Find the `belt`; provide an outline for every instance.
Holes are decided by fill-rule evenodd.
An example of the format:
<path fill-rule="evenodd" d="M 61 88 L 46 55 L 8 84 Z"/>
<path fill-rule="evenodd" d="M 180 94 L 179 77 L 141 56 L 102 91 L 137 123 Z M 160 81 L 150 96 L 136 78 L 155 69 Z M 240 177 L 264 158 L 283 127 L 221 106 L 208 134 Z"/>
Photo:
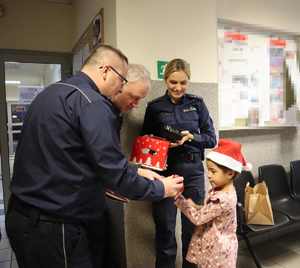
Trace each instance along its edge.
<path fill-rule="evenodd" d="M 34 224 L 38 222 L 38 221 L 42 221 L 56 223 L 73 223 L 76 221 L 72 221 L 68 220 L 52 215 L 45 213 L 39 209 L 24 202 L 15 196 L 13 194 L 10 198 L 9 205 L 9 209 L 7 210 L 14 210 L 18 212 L 24 216 L 30 218 L 31 220 Z"/>
<path fill-rule="evenodd" d="M 184 152 L 186 153 L 181 153 L 168 156 L 170 157 L 170 161 L 173 162 L 177 160 L 187 161 L 188 162 L 192 162 L 200 158 L 201 158 L 201 153 L 199 152 Z"/>

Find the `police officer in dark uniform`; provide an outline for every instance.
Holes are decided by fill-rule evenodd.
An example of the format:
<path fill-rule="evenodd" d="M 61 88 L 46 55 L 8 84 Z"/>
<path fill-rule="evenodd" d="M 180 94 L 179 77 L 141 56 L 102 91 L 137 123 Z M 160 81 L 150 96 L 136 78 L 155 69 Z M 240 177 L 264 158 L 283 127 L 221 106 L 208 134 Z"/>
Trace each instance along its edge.
<path fill-rule="evenodd" d="M 171 144 L 168 157 L 167 170 L 164 175 L 178 174 L 184 177 L 184 190 L 183 194 L 186 198 L 190 198 L 197 203 L 202 203 L 204 196 L 204 173 L 202 161 L 204 158 L 204 148 L 213 148 L 216 144 L 216 137 L 213 123 L 203 99 L 200 97 L 185 93 L 190 75 L 189 66 L 183 59 L 174 59 L 167 64 L 165 71 L 164 77 L 167 88 L 166 94 L 148 103 L 144 120 L 143 131 L 144 134 L 151 134 L 173 140 Z M 176 216 L 177 212 L 173 198 L 169 198 L 153 203 L 153 216 L 156 228 L 156 268 L 174 268 L 177 249 L 175 235 Z M 182 213 L 181 217 L 182 223 L 182 245 L 183 267 L 195 267 L 194 265 L 186 261 L 185 258 L 194 227 Z"/>
<path fill-rule="evenodd" d="M 64 267 L 75 268 L 94 268 L 104 267 L 102 260 L 102 250 L 105 243 L 105 213 L 106 209 L 104 189 L 108 188 L 132 199 L 145 200 L 159 200 L 166 196 L 174 196 L 182 186 L 182 178 L 173 184 L 171 178 L 160 180 L 150 180 L 144 177 L 162 179 L 159 175 L 129 164 L 120 149 L 119 130 L 119 113 L 108 98 L 117 94 L 126 82 L 127 58 L 118 50 L 109 46 L 100 46 L 89 58 L 80 73 L 64 81 L 50 85 L 35 98 L 27 112 L 16 153 L 11 188 L 12 193 L 6 217 L 6 230 L 20 268 L 60 268 Z"/>

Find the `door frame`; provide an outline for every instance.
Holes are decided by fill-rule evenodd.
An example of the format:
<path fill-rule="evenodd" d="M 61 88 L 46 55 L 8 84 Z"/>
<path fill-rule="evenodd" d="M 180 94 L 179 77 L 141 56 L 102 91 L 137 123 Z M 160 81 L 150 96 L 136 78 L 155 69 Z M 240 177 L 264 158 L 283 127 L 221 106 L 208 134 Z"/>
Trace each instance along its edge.
<path fill-rule="evenodd" d="M 22 50 L 6 49 L 0 49 L 0 152 L 1 158 L 2 176 L 3 196 L 5 212 L 7 210 L 7 206 L 10 194 L 10 175 L 9 154 L 8 139 L 7 116 L 6 91 L 5 82 L 5 62 L 11 61 L 12 62 L 29 63 L 52 64 L 61 64 L 61 78 L 63 79 L 68 77 L 72 75 L 72 54 L 70 53 L 49 52 L 37 51 Z"/>

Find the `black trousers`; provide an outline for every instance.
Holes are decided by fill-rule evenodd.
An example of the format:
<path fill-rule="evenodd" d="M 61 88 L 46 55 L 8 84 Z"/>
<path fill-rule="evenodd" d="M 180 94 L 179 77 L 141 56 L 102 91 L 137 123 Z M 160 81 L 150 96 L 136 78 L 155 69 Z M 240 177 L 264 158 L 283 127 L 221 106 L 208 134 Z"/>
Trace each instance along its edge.
<path fill-rule="evenodd" d="M 168 198 L 161 201 L 153 203 L 153 217 L 156 231 L 155 235 L 156 257 L 156 268 L 175 268 L 177 248 L 175 233 L 177 209 L 174 203 L 174 198 Z M 190 198 L 198 204 L 202 204 L 204 197 L 204 180 L 203 167 L 200 155 L 196 155 L 192 158 L 175 159 L 178 161 L 168 163 L 168 170 L 162 175 L 168 176 L 166 175 L 176 174 L 184 176 L 184 186 L 185 188 L 183 194 L 186 198 Z M 182 231 L 181 241 L 182 239 L 182 257 L 183 261 L 182 268 L 195 268 L 196 266 L 185 260 L 188 249 L 189 243 L 195 227 L 182 213 L 181 215 Z"/>
<path fill-rule="evenodd" d="M 107 267 L 104 262 L 106 234 L 105 235 L 106 223 L 106 218 L 104 217 L 96 221 L 85 223 L 66 222 L 60 221 L 55 222 L 55 219 L 50 219 L 41 214 L 31 212 L 29 216 L 26 210 L 26 215 L 21 211 L 10 204 L 8 210 L 6 217 L 6 230 L 12 248 L 15 252 L 19 268 L 101 268 Z"/>

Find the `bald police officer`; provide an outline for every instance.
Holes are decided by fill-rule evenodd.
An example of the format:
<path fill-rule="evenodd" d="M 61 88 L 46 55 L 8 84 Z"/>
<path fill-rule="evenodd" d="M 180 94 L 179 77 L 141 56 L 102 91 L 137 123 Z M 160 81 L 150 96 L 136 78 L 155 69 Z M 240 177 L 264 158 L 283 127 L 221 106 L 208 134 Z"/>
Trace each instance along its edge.
<path fill-rule="evenodd" d="M 101 267 L 98 262 L 104 240 L 98 229 L 103 227 L 105 205 L 104 188 L 110 188 L 132 199 L 143 200 L 159 200 L 164 197 L 173 196 L 181 189 L 183 178 L 158 180 L 150 180 L 139 175 L 137 167 L 128 163 L 120 148 L 118 122 L 118 112 L 109 98 L 119 93 L 126 82 L 128 63 L 127 59 L 122 52 L 110 46 L 103 45 L 96 49 L 78 74 L 66 80 L 50 85 L 35 98 L 26 114 L 21 137 L 16 152 L 14 169 L 11 187 L 12 194 L 6 218 L 7 233 L 12 247 L 16 254 L 17 260 L 20 268 L 50 267 L 57 268 L 63 267 L 80 268 Z M 144 174 L 152 179 L 161 178 L 154 173 Z"/>

